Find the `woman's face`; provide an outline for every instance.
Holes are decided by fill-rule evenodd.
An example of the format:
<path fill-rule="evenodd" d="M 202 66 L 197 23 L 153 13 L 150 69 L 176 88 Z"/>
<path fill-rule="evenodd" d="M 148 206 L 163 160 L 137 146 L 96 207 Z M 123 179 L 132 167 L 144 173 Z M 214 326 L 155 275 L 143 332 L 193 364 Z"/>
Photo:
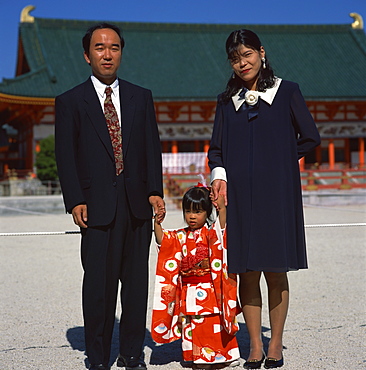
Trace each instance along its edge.
<path fill-rule="evenodd" d="M 265 56 L 265 52 L 263 46 L 261 46 L 260 51 L 255 50 L 247 47 L 241 44 L 237 49 L 237 53 L 230 61 L 232 67 L 235 74 L 241 78 L 244 82 L 244 86 L 250 90 L 256 90 L 256 87 L 259 73 L 262 63 L 261 59 Z"/>

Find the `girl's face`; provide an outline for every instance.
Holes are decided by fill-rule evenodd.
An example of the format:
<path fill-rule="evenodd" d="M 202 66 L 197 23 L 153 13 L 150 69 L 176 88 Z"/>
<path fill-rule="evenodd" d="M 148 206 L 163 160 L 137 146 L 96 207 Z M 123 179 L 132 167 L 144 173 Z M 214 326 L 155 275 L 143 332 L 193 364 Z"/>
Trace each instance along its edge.
<path fill-rule="evenodd" d="M 230 61 L 234 73 L 238 76 L 244 81 L 244 85 L 247 89 L 255 91 L 259 73 L 262 63 L 261 59 L 265 56 L 265 52 L 263 47 L 258 51 L 247 47 L 241 44 L 237 49 L 237 53 Z"/>
<path fill-rule="evenodd" d="M 202 209 L 196 210 L 190 209 L 186 209 L 184 212 L 185 221 L 190 228 L 193 229 L 198 229 L 202 227 L 203 227 L 206 222 L 207 216 L 207 212 Z"/>

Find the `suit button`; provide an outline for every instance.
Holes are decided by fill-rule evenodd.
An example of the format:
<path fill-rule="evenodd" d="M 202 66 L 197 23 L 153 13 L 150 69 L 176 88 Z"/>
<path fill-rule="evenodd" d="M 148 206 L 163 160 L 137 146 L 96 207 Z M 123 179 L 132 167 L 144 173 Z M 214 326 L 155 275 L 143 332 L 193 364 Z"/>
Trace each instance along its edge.
<path fill-rule="evenodd" d="M 114 181 L 112 185 L 115 187 L 117 184 L 118 183 Z"/>

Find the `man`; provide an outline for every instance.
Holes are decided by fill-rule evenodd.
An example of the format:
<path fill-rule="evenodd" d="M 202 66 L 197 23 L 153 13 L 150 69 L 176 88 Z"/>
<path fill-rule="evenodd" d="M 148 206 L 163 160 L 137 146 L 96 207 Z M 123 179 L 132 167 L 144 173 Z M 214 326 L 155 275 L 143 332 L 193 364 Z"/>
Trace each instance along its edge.
<path fill-rule="evenodd" d="M 162 221 L 165 215 L 165 205 L 163 199 L 161 153 L 153 103 L 150 91 L 117 78 L 117 71 L 121 62 L 124 41 L 117 26 L 104 23 L 91 27 L 83 37 L 84 58 L 91 67 L 92 75 L 87 81 L 57 97 L 55 105 L 56 113 L 55 133 L 56 137 L 56 158 L 66 211 L 72 214 L 74 221 L 81 229 L 81 256 L 84 273 L 82 295 L 86 350 L 91 369 L 108 370 L 119 279 L 121 283 L 121 298 L 122 314 L 120 320 L 120 353 L 116 365 L 128 369 L 146 369 L 143 357 L 143 343 L 145 334 L 148 286 L 148 259 L 152 230 L 152 207 L 158 220 Z"/>

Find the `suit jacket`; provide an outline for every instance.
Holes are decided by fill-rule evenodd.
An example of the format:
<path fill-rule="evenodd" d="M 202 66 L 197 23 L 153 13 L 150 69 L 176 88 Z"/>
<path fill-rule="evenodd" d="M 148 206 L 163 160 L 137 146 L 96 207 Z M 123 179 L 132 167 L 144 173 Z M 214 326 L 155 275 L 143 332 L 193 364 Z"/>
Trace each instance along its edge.
<path fill-rule="evenodd" d="M 88 226 L 107 225 L 114 219 L 117 202 L 117 192 L 114 156 L 111 141 L 102 108 L 90 77 L 87 81 L 56 97 L 55 106 L 56 113 L 55 126 L 55 151 L 58 170 L 66 211 L 70 213 L 77 204 L 86 204 L 88 212 Z M 121 110 L 122 143 L 124 162 L 124 173 L 126 192 L 130 207 L 134 216 L 140 219 L 148 219 L 152 217 L 152 209 L 147 197 L 151 195 L 158 195 L 163 196 L 161 150 L 151 91 L 119 79 Z"/>

